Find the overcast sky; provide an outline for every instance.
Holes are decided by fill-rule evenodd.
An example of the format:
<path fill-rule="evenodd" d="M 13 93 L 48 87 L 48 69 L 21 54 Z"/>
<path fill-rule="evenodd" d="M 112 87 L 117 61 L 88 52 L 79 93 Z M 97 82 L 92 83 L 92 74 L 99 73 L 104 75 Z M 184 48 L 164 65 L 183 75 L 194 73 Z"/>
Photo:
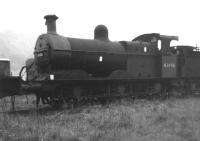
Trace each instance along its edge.
<path fill-rule="evenodd" d="M 174 35 L 179 36 L 179 44 L 187 44 L 194 45 L 198 44 L 200 47 L 200 2 L 197 0 L 1 0 L 0 11 L 0 18 L 1 22 L 0 27 L 0 33 L 9 30 L 21 34 L 26 34 L 36 36 L 42 33 L 46 32 L 45 22 L 43 17 L 48 14 L 56 14 L 59 18 L 57 21 L 57 29 L 58 33 L 68 37 L 87 38 L 93 38 L 93 31 L 96 25 L 103 24 L 107 26 L 109 30 L 109 36 L 111 40 L 131 40 L 135 37 L 141 34 L 154 32 L 166 35 Z"/>

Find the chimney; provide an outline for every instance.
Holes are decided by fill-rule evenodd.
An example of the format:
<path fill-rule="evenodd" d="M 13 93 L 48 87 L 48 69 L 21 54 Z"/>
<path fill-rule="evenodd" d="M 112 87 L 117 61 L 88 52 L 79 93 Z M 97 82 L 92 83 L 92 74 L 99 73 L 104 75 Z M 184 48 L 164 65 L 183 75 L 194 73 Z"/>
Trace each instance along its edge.
<path fill-rule="evenodd" d="M 47 33 L 50 34 L 57 34 L 56 29 L 56 20 L 59 18 L 55 15 L 47 15 L 43 17 L 45 18 L 43 19 L 46 19 L 45 25 L 47 26 Z"/>

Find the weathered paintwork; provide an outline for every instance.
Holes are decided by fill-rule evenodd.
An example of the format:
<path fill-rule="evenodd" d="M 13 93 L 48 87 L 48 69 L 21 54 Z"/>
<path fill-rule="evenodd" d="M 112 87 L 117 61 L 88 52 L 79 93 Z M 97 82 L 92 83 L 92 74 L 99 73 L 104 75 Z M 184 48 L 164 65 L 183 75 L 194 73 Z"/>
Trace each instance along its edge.
<path fill-rule="evenodd" d="M 37 41 L 34 54 L 35 54 L 36 63 L 41 69 L 38 71 L 45 72 L 47 68 L 53 71 L 58 70 L 62 70 L 79 69 L 84 70 L 90 74 L 96 76 L 105 76 L 109 74 L 116 69 L 120 69 L 124 70 L 126 67 L 126 57 L 124 56 L 125 50 L 121 43 L 117 42 L 112 42 L 97 40 L 81 39 L 73 38 L 69 38 L 58 35 L 50 34 L 46 34 L 40 36 Z"/>

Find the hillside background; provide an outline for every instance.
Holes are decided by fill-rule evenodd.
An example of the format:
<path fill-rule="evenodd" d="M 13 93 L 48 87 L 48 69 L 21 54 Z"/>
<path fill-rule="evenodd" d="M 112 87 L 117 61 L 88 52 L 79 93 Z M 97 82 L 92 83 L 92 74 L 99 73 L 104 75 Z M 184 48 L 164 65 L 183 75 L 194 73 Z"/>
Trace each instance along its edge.
<path fill-rule="evenodd" d="M 25 61 L 28 57 L 29 58 L 33 57 L 33 53 L 35 42 L 37 38 L 37 36 L 32 35 L 18 34 L 14 32 L 10 31 L 3 31 L 5 32 L 0 32 L 0 58 L 6 58 L 10 59 L 11 63 L 11 70 L 12 74 L 16 76 L 19 72 L 21 68 L 25 63 Z"/>

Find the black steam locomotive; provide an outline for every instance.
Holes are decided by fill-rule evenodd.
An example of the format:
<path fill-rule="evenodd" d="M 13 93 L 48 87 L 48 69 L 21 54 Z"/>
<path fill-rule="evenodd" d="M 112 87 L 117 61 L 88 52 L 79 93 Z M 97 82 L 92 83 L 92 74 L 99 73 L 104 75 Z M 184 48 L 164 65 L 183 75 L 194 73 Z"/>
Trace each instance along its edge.
<path fill-rule="evenodd" d="M 36 94 L 38 103 L 40 98 L 44 104 L 49 104 L 54 106 L 63 103 L 76 103 L 85 100 L 103 100 L 111 98 L 126 97 L 130 97 L 155 96 L 160 95 L 164 96 L 173 95 L 185 95 L 194 92 L 198 92 L 200 81 L 200 53 L 198 48 L 190 46 L 170 46 L 170 42 L 173 40 L 178 40 L 178 36 L 171 36 L 161 35 L 157 33 L 145 34 L 137 37 L 131 41 L 125 41 L 113 42 L 108 39 L 108 30 L 104 25 L 100 25 L 95 28 L 94 35 L 94 39 L 86 39 L 70 38 L 59 35 L 56 31 L 56 21 L 58 17 L 54 15 L 45 16 L 47 28 L 47 34 L 43 34 L 38 37 L 35 47 L 34 54 L 34 59 L 28 59 L 26 62 L 26 66 L 20 71 L 20 76 L 25 69 L 27 77 L 20 89 L 27 94 L 32 93 Z"/>

